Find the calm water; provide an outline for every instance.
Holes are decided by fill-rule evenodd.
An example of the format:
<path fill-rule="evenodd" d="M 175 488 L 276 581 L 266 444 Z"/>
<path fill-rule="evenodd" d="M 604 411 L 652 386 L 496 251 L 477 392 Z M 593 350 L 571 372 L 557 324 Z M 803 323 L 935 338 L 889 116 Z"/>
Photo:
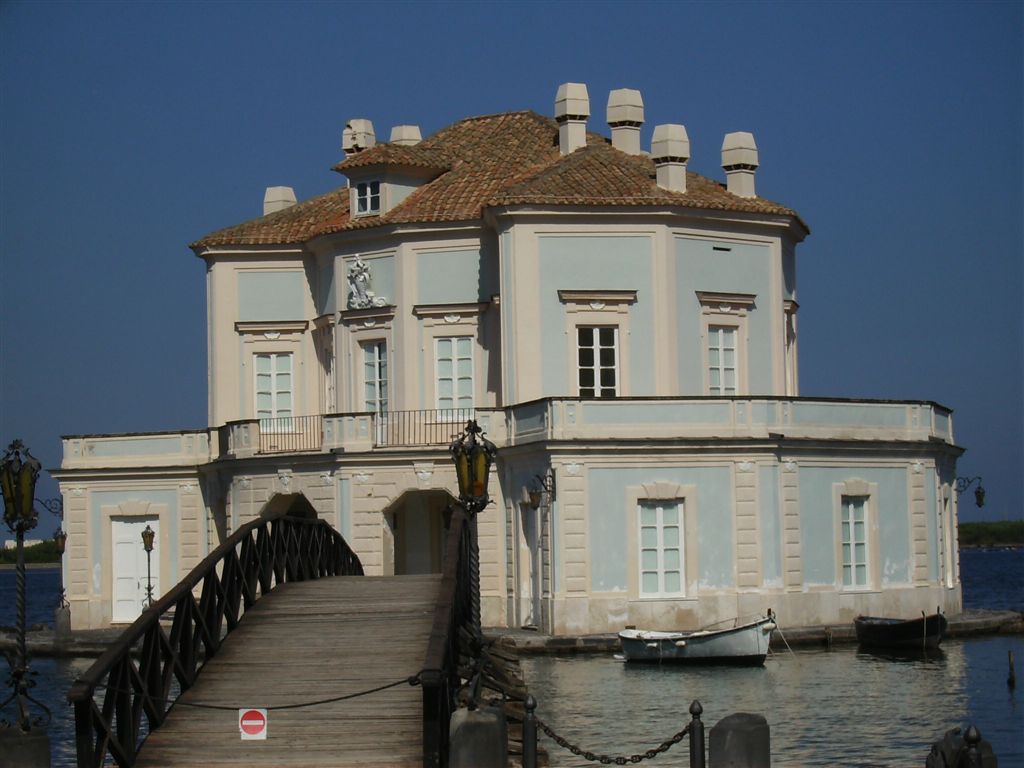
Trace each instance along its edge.
<path fill-rule="evenodd" d="M 1024 765 L 1024 636 L 999 636 L 988 638 L 947 641 L 927 658 L 899 659 L 862 653 L 854 646 L 841 646 L 832 651 L 799 649 L 770 656 L 763 668 L 693 668 L 626 665 L 609 657 L 535 657 L 523 659 L 525 678 L 538 703 L 538 716 L 568 740 L 594 752 L 615 755 L 642 753 L 678 731 L 689 720 L 688 707 L 693 698 L 701 700 L 706 728 L 734 711 L 764 714 L 771 729 L 773 764 L 780 766 L 922 766 L 933 742 L 948 729 L 973 723 L 992 744 L 1002 768 Z M 963 551 L 961 563 L 966 607 L 1024 610 L 1024 551 Z M 554 766 L 594 766 L 541 737 Z M 657 765 L 687 765 L 686 741 L 651 761 Z M 1007 687 L 1007 652 L 1013 649 L 1021 683 L 1015 692 Z"/>
<path fill-rule="evenodd" d="M 737 710 L 764 714 L 771 728 L 773 763 L 778 766 L 922 766 L 931 744 L 950 728 L 973 722 L 993 745 L 1002 768 L 1024 767 L 1024 636 L 1004 636 L 943 643 L 941 654 L 918 660 L 894 660 L 861 653 L 849 645 L 830 651 L 803 649 L 770 657 L 762 669 L 704 669 L 631 667 L 607 657 L 536 657 L 524 659 L 526 679 L 539 702 L 538 715 L 566 737 L 595 752 L 628 755 L 651 748 L 689 721 L 688 706 L 694 697 L 702 701 L 706 726 Z M 968 608 L 1024 610 L 1024 550 L 1008 551 L 965 551 L 960 555 L 965 601 Z M 73 713 L 63 697 L 73 681 L 93 660 L 37 658 L 31 661 L 39 685 L 32 692 L 55 713 L 50 729 L 54 766 L 73 766 Z M 27 623 L 51 623 L 60 580 L 56 569 L 27 572 Z M 14 571 L 0 571 L 0 625 L 14 625 Z M 553 766 L 594 765 L 580 760 L 542 736 Z M 686 742 L 653 760 L 654 765 L 686 765 Z M 1015 693 L 1006 688 L 1007 651 L 1013 649 L 1021 682 Z"/>

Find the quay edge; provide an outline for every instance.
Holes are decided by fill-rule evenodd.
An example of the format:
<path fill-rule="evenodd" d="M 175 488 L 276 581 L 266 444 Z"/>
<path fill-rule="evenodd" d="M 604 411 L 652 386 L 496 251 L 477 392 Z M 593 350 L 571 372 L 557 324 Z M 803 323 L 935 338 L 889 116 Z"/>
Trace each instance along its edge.
<path fill-rule="evenodd" d="M 592 654 L 616 652 L 621 649 L 616 633 L 572 636 L 552 636 L 525 629 L 489 628 L 484 631 L 488 639 L 503 639 L 523 655 L 558 654 Z M 37 625 L 26 633 L 26 642 L 30 655 L 48 657 L 98 657 L 121 635 L 122 627 L 91 630 L 74 630 L 69 640 L 57 641 L 52 628 Z M 1006 634 L 1024 634 L 1024 612 L 1010 611 L 969 610 L 949 619 L 947 637 L 959 637 Z M 854 629 L 852 623 L 840 625 L 822 625 L 802 627 L 784 627 L 773 635 L 771 649 L 785 649 L 786 645 L 805 647 L 856 643 Z M 0 652 L 12 651 L 16 644 L 14 629 L 0 626 Z"/>
<path fill-rule="evenodd" d="M 502 637 L 511 643 L 519 653 L 525 655 L 594 654 L 616 652 L 621 649 L 616 633 L 575 636 L 552 636 L 525 629 L 491 629 L 484 632 L 488 638 Z M 948 619 L 947 638 L 1007 634 L 1024 634 L 1024 612 L 1012 611 L 969 610 Z M 853 623 L 836 625 L 823 625 L 800 627 L 783 627 L 773 635 L 770 647 L 774 650 L 784 650 L 786 645 L 804 647 L 826 647 L 830 644 L 856 644 L 856 638 Z"/>

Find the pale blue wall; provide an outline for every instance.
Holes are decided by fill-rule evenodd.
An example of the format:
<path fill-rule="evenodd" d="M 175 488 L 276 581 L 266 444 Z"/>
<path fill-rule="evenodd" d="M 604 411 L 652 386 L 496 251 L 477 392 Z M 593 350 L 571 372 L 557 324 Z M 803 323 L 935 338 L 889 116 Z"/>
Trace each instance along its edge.
<path fill-rule="evenodd" d="M 629 534 L 628 527 L 629 512 L 626 491 L 627 486 L 663 481 L 696 486 L 698 525 L 698 577 L 700 587 L 725 588 L 734 586 L 733 502 L 731 472 L 727 467 L 701 467 L 697 468 L 647 468 L 591 469 L 588 478 L 591 585 L 592 591 L 624 591 L 628 588 L 627 555 L 624 549 Z"/>
<path fill-rule="evenodd" d="M 796 269 L 795 246 L 791 243 L 784 243 L 782 250 L 783 296 L 784 299 L 795 299 L 796 293 Z"/>
<path fill-rule="evenodd" d="M 166 559 L 171 577 L 170 583 L 163 587 L 164 592 L 180 580 L 179 569 L 180 522 L 176 490 L 133 489 L 121 491 L 93 491 L 90 495 L 89 525 L 92 560 L 89 578 L 91 583 L 96 566 L 102 567 L 101 555 L 104 548 L 102 518 L 102 506 L 113 506 L 132 501 L 140 501 L 167 506 L 167 514 L 160 519 L 161 539 L 166 535 L 167 546 Z M 112 542 L 106 542 L 108 551 Z"/>
<path fill-rule="evenodd" d="M 824 424 L 837 425 L 891 427 L 901 428 L 907 425 L 907 415 L 906 406 L 881 403 L 861 404 L 819 403 L 793 402 L 791 409 L 791 423 L 811 426 Z"/>
<path fill-rule="evenodd" d="M 304 298 L 306 294 L 306 280 L 304 271 L 244 271 L 238 273 L 239 321 L 284 321 L 305 319 Z"/>
<path fill-rule="evenodd" d="M 759 495 L 763 583 L 767 585 L 782 586 L 782 532 L 779 500 L 778 465 L 759 467 Z"/>
<path fill-rule="evenodd" d="M 839 576 L 836 560 L 836 544 L 839 533 L 835 528 L 835 513 L 832 486 L 850 479 L 858 479 L 878 484 L 878 498 L 872 498 L 872 509 L 878 514 L 882 585 L 910 583 L 911 577 L 911 555 L 907 487 L 907 471 L 903 468 L 835 468 L 801 467 L 799 471 L 801 538 L 804 583 L 808 585 L 836 584 Z"/>
<path fill-rule="evenodd" d="M 582 420 L 584 424 L 657 424 L 661 425 L 672 424 L 690 425 L 695 424 L 730 424 L 732 410 L 729 402 L 700 402 L 674 403 L 654 401 L 647 402 L 587 401 L 581 404 Z"/>
<path fill-rule="evenodd" d="M 473 303 L 488 301 L 491 295 L 481 283 L 481 256 L 478 248 L 457 250 L 418 252 L 417 258 L 417 304 Z"/>
<path fill-rule="evenodd" d="M 680 394 L 693 395 L 703 394 L 703 364 L 701 307 L 696 295 L 697 291 L 755 294 L 755 307 L 748 312 L 747 377 L 748 391 L 752 394 L 768 394 L 773 392 L 772 364 L 772 341 L 770 315 L 773 297 L 771 293 L 771 252 L 768 246 L 713 241 L 682 237 L 675 237 L 677 313 L 676 320 L 679 338 L 679 368 Z M 715 246 L 732 249 L 728 251 L 714 251 Z"/>
<path fill-rule="evenodd" d="M 575 390 L 568 376 L 575 368 L 575 360 L 566 360 L 568 327 L 565 308 L 558 295 L 558 290 L 637 290 L 637 302 L 629 307 L 630 336 L 619 340 L 620 349 L 628 348 L 630 367 L 630 396 L 654 395 L 654 350 L 652 344 L 654 331 L 652 273 L 652 240 L 645 236 L 609 236 L 539 236 L 538 244 L 541 293 L 540 302 L 542 337 L 540 342 L 543 396 L 564 396 Z"/>
<path fill-rule="evenodd" d="M 126 457 L 171 454 L 176 455 L 182 453 L 182 438 L 178 435 L 129 439 L 109 440 L 99 440 L 90 442 L 90 457 L 99 458 L 122 458 Z"/>

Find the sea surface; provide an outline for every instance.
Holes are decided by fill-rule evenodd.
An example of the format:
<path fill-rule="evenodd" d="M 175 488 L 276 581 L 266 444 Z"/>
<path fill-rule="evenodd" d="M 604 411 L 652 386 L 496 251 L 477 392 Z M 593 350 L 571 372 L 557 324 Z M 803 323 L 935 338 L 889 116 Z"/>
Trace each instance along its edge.
<path fill-rule="evenodd" d="M 973 723 L 992 744 L 1001 768 L 1024 768 L 1024 635 L 945 641 L 938 653 L 910 659 L 870 655 L 853 646 L 774 653 L 762 668 L 667 668 L 627 666 L 604 655 L 593 657 L 528 657 L 522 662 L 527 683 L 538 701 L 538 716 L 568 740 L 596 753 L 630 756 L 656 746 L 688 722 L 691 700 L 700 699 L 707 730 L 725 715 L 740 711 L 764 714 L 771 730 L 772 764 L 780 766 L 922 766 L 932 743 L 948 729 Z M 965 607 L 1024 611 L 1024 549 L 1010 550 L 965 550 L 960 554 Z M 31 663 L 37 685 L 31 692 L 54 713 L 49 729 L 54 767 L 74 766 L 73 713 L 64 698 L 71 684 L 94 660 L 37 657 Z M 27 572 L 27 624 L 52 623 L 59 586 L 59 571 L 47 569 Z M 15 572 L 0 570 L 0 625 L 15 625 Z M 574 767 L 592 765 L 541 736 L 552 766 Z M 646 764 L 668 766 L 687 765 L 687 745 L 685 741 Z M 1020 682 L 1014 691 L 1007 687 L 1007 653 L 1013 650 Z M 7 697 L 9 687 L 0 688 L 0 701 Z"/>
<path fill-rule="evenodd" d="M 609 656 L 523 658 L 524 677 L 538 704 L 537 715 L 568 742 L 597 754 L 628 757 L 658 746 L 688 723 L 691 700 L 701 701 L 707 739 L 713 724 L 736 711 L 761 714 L 768 720 L 773 766 L 923 766 L 932 744 L 949 729 L 974 724 L 992 745 L 1001 768 L 1022 768 L 1024 759 L 1024 635 L 1002 636 L 946 640 L 938 651 L 904 658 L 863 652 L 854 645 L 840 645 L 831 650 L 798 648 L 770 655 L 763 668 L 700 668 L 625 665 Z M 1008 550 L 965 550 L 960 554 L 965 607 L 1024 611 L 1024 549 Z M 594 765 L 541 736 L 552 766 L 576 767 Z M 688 766 L 688 745 L 685 740 L 650 762 L 655 765 Z M 1008 686 L 1008 652 L 1013 651 L 1020 683 L 1013 691 Z"/>

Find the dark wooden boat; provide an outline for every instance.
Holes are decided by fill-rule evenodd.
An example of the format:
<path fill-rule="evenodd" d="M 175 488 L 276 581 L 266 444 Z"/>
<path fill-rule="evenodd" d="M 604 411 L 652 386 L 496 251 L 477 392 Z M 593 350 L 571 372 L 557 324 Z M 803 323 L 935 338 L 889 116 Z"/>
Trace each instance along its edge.
<path fill-rule="evenodd" d="M 863 646 L 883 648 L 933 648 L 939 646 L 946 632 L 947 620 L 940 612 L 928 616 L 924 615 L 915 619 L 907 619 L 859 616 L 854 621 L 858 642 Z"/>

